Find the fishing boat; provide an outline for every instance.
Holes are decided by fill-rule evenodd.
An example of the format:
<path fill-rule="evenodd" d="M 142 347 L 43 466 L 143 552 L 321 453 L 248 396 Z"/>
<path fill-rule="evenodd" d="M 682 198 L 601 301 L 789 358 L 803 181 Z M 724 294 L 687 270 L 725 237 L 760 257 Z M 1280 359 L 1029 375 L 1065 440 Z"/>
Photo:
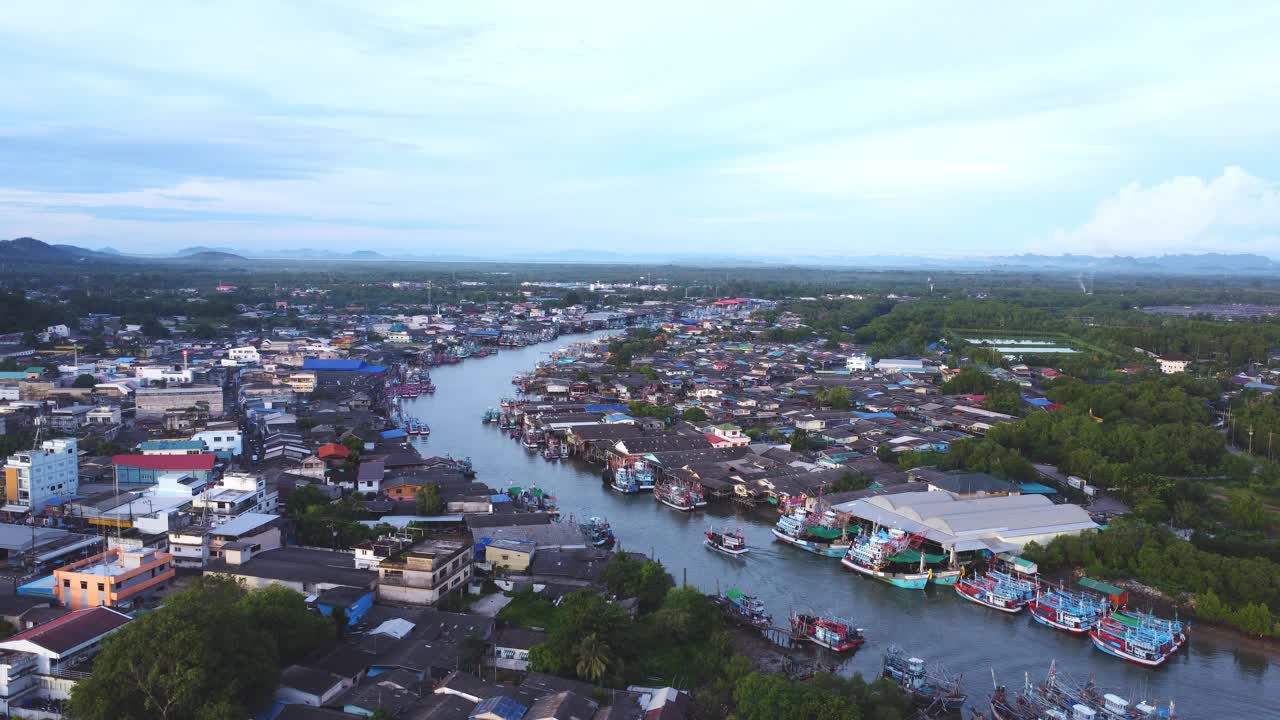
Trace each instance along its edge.
<path fill-rule="evenodd" d="M 522 439 L 522 444 L 526 449 L 535 450 L 542 444 L 543 438 L 542 433 L 538 431 L 530 431 L 523 434 Z"/>
<path fill-rule="evenodd" d="M 705 533 L 706 539 L 704 544 L 713 550 L 736 557 L 742 556 L 749 552 L 745 538 L 740 530 L 718 532 L 713 528 Z"/>
<path fill-rule="evenodd" d="M 1169 619 L 1158 617 L 1153 614 L 1125 608 L 1117 610 L 1112 613 L 1112 618 L 1122 622 L 1135 623 L 1140 626 L 1167 633 L 1172 636 L 1176 646 L 1181 647 L 1187 639 L 1188 625 L 1176 619 Z"/>
<path fill-rule="evenodd" d="M 1172 634 L 1139 624 L 1117 619 L 1114 615 L 1103 619 L 1089 633 L 1094 646 L 1106 654 L 1145 666 L 1154 667 L 1161 665 L 1178 649 L 1179 645 Z"/>
<path fill-rule="evenodd" d="M 579 528 L 590 545 L 597 547 L 611 547 L 617 542 L 608 522 L 600 517 L 592 517 L 588 522 L 580 524 Z"/>
<path fill-rule="evenodd" d="M 851 544 L 847 538 L 847 526 L 837 514 L 829 510 L 817 514 L 802 508 L 798 508 L 791 513 L 780 517 L 772 530 L 774 537 L 781 541 L 812 553 L 826 557 L 840 558 L 846 554 Z"/>
<path fill-rule="evenodd" d="M 1013 693 L 998 685 L 991 701 L 992 716 L 998 720 L 1036 720 L 1052 718 L 1056 720 L 1176 720 L 1177 714 L 1172 701 L 1165 707 L 1146 699 L 1135 704 L 1117 694 L 1100 690 L 1091 676 L 1087 682 L 1079 684 L 1057 672 L 1056 663 L 1052 663 L 1044 681 L 1034 685 L 1025 675 L 1022 691 Z"/>
<path fill-rule="evenodd" d="M 502 414 L 495 408 L 490 407 L 485 410 L 482 416 L 482 423 L 487 424 L 498 424 Z"/>
<path fill-rule="evenodd" d="M 1037 587 L 1034 582 L 992 570 L 983 575 L 961 579 L 955 586 L 958 595 L 978 604 L 1006 613 L 1018 613 L 1032 601 Z"/>
<path fill-rule="evenodd" d="M 856 650 L 866 641 L 861 629 L 854 626 L 851 621 L 837 617 L 826 618 L 813 613 L 793 613 L 790 620 L 792 635 L 798 639 L 806 640 L 818 646 L 840 653 Z"/>
<path fill-rule="evenodd" d="M 887 529 L 882 528 L 874 532 L 855 537 L 847 553 L 840 563 L 847 568 L 904 589 L 924 589 L 932 573 L 925 568 L 922 554 L 917 569 L 909 570 L 900 562 L 895 562 L 894 558 L 904 551 L 910 549 L 918 549 L 923 540 L 921 536 L 907 533 L 897 528 Z"/>
<path fill-rule="evenodd" d="M 407 422 L 406 432 L 410 435 L 416 435 L 421 434 L 421 427 L 416 419 L 409 419 Z"/>
<path fill-rule="evenodd" d="M 962 708 L 967 698 L 961 687 L 961 677 L 937 668 L 927 667 L 924 659 L 908 656 L 899 646 L 890 646 L 885 650 L 882 667 L 882 676 L 895 682 L 910 696 L 915 704 L 924 706 L 929 710 L 955 712 Z"/>
<path fill-rule="evenodd" d="M 613 471 L 614 483 L 619 483 L 624 487 L 635 487 L 634 492 L 654 491 L 655 482 L 654 475 L 641 460 L 631 465 L 620 467 Z"/>
<path fill-rule="evenodd" d="M 425 422 L 420 422 L 420 434 L 424 435 L 428 435 L 431 433 L 431 429 L 429 425 Z"/>
<path fill-rule="evenodd" d="M 1033 619 L 1042 625 L 1074 634 L 1085 634 L 1094 628 L 1108 612 L 1110 605 L 1107 599 L 1094 593 L 1074 592 L 1063 589 L 1050 589 L 1036 595 L 1027 607 Z"/>
<path fill-rule="evenodd" d="M 611 489 L 622 494 L 637 494 L 639 491 L 639 487 L 634 477 L 622 469 L 614 472 L 610 485 Z"/>
<path fill-rule="evenodd" d="M 686 512 L 692 511 L 705 506 L 701 487 L 692 483 L 666 482 L 654 484 L 654 496 L 655 500 L 675 509 Z"/>
<path fill-rule="evenodd" d="M 772 626 L 772 616 L 768 614 L 763 603 L 755 597 L 747 595 L 737 588 L 731 588 L 722 596 L 715 596 L 715 601 L 724 611 L 731 621 L 759 629 L 764 629 Z"/>

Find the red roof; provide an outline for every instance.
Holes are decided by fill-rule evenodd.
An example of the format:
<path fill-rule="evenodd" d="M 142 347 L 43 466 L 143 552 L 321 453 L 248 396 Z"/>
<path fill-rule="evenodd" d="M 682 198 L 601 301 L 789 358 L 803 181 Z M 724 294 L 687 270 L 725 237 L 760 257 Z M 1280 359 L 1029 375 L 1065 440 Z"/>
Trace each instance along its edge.
<path fill-rule="evenodd" d="M 317 456 L 321 458 L 334 457 L 347 458 L 350 454 L 350 450 L 344 445 L 337 443 L 330 443 L 321 446 L 317 452 Z"/>
<path fill-rule="evenodd" d="M 100 606 L 75 611 L 51 621 L 7 638 L 4 642 L 27 641 L 58 654 L 62 654 L 110 633 L 130 621 L 129 617 L 112 609 Z"/>
<path fill-rule="evenodd" d="M 130 467 L 150 470 L 171 471 L 212 471 L 217 456 L 213 454 L 168 455 L 155 455 L 128 454 L 112 456 L 113 465 Z"/>

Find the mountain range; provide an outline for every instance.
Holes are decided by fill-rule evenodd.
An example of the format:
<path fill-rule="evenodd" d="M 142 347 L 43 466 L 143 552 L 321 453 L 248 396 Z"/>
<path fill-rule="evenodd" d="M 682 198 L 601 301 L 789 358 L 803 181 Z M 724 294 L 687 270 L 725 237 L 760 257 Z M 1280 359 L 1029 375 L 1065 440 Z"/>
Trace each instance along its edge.
<path fill-rule="evenodd" d="M 924 271 L 1069 272 L 1080 274 L 1202 275 L 1280 275 L 1280 263 L 1262 255 L 1218 253 L 1161 255 L 1148 257 L 1026 254 L 1002 256 L 942 257 L 895 255 L 855 256 L 802 255 L 777 257 L 697 253 L 668 254 L 577 249 L 507 254 L 500 258 L 454 253 L 412 254 L 384 254 L 368 250 L 345 253 L 328 250 L 293 249 L 247 252 L 225 247 L 193 246 L 180 249 L 170 256 L 125 254 L 109 246 L 94 250 L 67 244 L 50 244 L 28 237 L 0 242 L 0 262 L 37 264 L 94 262 L 119 264 L 134 263 L 239 265 L 255 260 L 466 262 L 677 265 L 722 267 L 749 266 L 836 267 L 844 269 L 891 269 Z"/>

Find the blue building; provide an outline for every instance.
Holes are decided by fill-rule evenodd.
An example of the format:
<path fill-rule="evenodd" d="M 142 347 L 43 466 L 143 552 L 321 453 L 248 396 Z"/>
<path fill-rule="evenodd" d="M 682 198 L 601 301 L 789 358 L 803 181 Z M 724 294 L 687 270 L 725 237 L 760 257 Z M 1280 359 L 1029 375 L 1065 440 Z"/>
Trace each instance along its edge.
<path fill-rule="evenodd" d="M 354 626 L 362 619 L 372 606 L 375 592 L 366 588 L 361 588 L 346 586 L 337 586 L 321 592 L 316 599 L 316 608 L 326 617 L 330 616 L 340 607 L 346 615 L 348 626 Z"/>

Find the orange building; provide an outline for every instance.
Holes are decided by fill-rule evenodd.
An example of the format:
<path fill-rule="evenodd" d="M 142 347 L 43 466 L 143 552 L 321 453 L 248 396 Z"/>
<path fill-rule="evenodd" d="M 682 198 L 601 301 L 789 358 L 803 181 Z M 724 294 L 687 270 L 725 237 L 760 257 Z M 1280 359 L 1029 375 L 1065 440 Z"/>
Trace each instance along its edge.
<path fill-rule="evenodd" d="M 112 549 L 54 571 L 56 597 L 60 604 L 73 610 L 98 606 L 105 606 L 128 609 L 147 597 L 173 579 L 175 575 L 171 554 L 152 550 L 144 550 L 135 552 Z"/>

